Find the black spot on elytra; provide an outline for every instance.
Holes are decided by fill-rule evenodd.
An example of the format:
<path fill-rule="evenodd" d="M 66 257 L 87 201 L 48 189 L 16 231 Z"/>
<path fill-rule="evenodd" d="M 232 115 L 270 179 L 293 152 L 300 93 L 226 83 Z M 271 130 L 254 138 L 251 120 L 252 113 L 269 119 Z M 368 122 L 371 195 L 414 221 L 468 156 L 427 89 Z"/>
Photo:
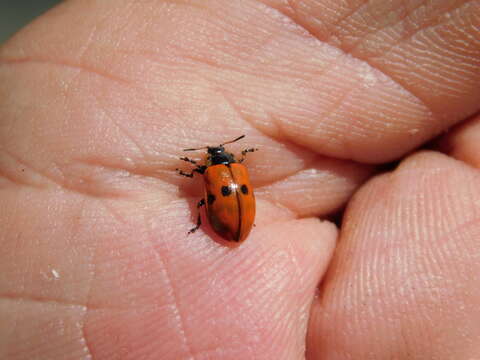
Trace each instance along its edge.
<path fill-rule="evenodd" d="M 222 186 L 221 191 L 223 196 L 229 196 L 232 192 L 230 187 L 228 186 Z"/>
<path fill-rule="evenodd" d="M 216 199 L 215 195 L 211 194 L 208 194 L 207 201 L 209 205 L 213 204 L 213 203 Z"/>
<path fill-rule="evenodd" d="M 249 191 L 247 186 L 244 184 L 241 186 L 241 192 L 246 195 L 247 195 Z"/>

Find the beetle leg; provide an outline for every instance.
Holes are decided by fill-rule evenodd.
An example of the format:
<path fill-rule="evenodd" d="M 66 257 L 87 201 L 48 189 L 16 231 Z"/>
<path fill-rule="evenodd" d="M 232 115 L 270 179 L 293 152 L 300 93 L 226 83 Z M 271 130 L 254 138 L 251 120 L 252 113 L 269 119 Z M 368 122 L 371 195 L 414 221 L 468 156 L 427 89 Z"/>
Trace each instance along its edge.
<path fill-rule="evenodd" d="M 242 156 L 242 158 L 237 162 L 242 163 L 246 158 L 247 153 L 251 153 L 259 150 L 256 148 L 248 148 L 250 149 L 246 149 L 241 152 Z"/>
<path fill-rule="evenodd" d="M 187 157 L 181 157 L 180 160 L 185 161 L 191 163 L 195 165 L 197 165 L 197 162 L 194 160 L 190 159 Z"/>
<path fill-rule="evenodd" d="M 193 178 L 195 172 L 202 174 L 205 172 L 206 168 L 206 166 L 202 165 L 197 165 L 197 167 L 195 168 L 190 172 L 189 173 L 185 172 L 184 171 L 177 168 L 176 170 L 180 175 L 188 177 Z"/>
<path fill-rule="evenodd" d="M 199 229 L 201 225 L 201 218 L 200 211 L 200 207 L 205 205 L 205 199 L 203 198 L 198 202 L 197 207 L 198 211 L 197 224 L 196 226 L 188 231 L 188 234 L 192 234 L 193 233 Z"/>
<path fill-rule="evenodd" d="M 193 178 L 194 172 L 194 170 L 189 173 L 184 172 L 184 171 L 177 168 L 176 171 L 181 175 L 187 177 Z"/>

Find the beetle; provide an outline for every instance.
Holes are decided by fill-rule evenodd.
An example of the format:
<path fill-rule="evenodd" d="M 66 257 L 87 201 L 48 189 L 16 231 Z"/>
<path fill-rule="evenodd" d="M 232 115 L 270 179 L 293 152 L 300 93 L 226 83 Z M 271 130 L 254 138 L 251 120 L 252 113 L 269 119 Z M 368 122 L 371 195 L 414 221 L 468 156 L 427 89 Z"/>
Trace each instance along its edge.
<path fill-rule="evenodd" d="M 241 242 L 245 240 L 253 226 L 255 215 L 255 199 L 253 189 L 250 182 L 247 168 L 242 164 L 247 154 L 259 150 L 255 148 L 249 148 L 242 151 L 242 157 L 237 160 L 233 154 L 226 151 L 224 146 L 242 140 L 246 135 L 242 135 L 235 139 L 216 146 L 209 146 L 185 149 L 182 151 L 195 151 L 207 149 L 205 164 L 201 164 L 187 157 L 181 157 L 180 160 L 193 164 L 195 168 L 189 173 L 176 169 L 180 175 L 193 178 L 195 172 L 203 175 L 205 188 L 204 197 L 197 203 L 198 214 L 196 226 L 187 232 L 189 234 L 193 233 L 200 228 L 201 224 L 200 208 L 205 205 L 207 217 L 214 231 L 224 239 L 228 241 Z"/>

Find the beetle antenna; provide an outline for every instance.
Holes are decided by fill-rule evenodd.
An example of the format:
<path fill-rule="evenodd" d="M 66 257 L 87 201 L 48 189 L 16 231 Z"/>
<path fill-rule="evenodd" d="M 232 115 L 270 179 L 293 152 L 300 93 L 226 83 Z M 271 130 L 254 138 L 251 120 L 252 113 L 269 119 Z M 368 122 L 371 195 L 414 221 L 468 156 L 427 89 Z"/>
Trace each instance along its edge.
<path fill-rule="evenodd" d="M 233 140 L 220 144 L 219 146 L 222 146 L 228 144 L 233 143 L 239 140 L 240 140 L 246 136 L 247 135 L 242 135 L 237 138 Z M 204 149 L 208 149 L 209 147 L 210 146 L 206 146 L 198 148 L 193 148 L 183 149 L 183 151 L 195 151 Z"/>
<path fill-rule="evenodd" d="M 233 143 L 239 140 L 240 140 L 246 136 L 247 135 L 242 135 L 237 138 L 233 140 L 220 144 L 220 146 L 222 146 L 228 144 Z"/>
<path fill-rule="evenodd" d="M 195 151 L 205 149 L 209 148 L 207 147 L 209 146 L 206 146 L 198 148 L 193 148 L 183 149 L 183 151 Z"/>

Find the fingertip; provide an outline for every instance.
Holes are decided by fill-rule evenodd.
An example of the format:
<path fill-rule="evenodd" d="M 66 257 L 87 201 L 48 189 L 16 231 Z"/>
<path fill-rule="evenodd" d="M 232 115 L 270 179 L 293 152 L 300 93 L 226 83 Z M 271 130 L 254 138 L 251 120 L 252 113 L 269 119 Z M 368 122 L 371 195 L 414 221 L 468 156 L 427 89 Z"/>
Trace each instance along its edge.
<path fill-rule="evenodd" d="M 306 271 L 314 270 L 315 274 L 312 284 L 316 285 L 326 270 L 333 253 L 338 235 L 338 228 L 331 222 L 314 217 L 310 218 L 297 219 L 256 227 L 252 233 L 252 243 L 261 242 L 263 246 L 288 249 L 294 257 L 295 261 Z"/>

